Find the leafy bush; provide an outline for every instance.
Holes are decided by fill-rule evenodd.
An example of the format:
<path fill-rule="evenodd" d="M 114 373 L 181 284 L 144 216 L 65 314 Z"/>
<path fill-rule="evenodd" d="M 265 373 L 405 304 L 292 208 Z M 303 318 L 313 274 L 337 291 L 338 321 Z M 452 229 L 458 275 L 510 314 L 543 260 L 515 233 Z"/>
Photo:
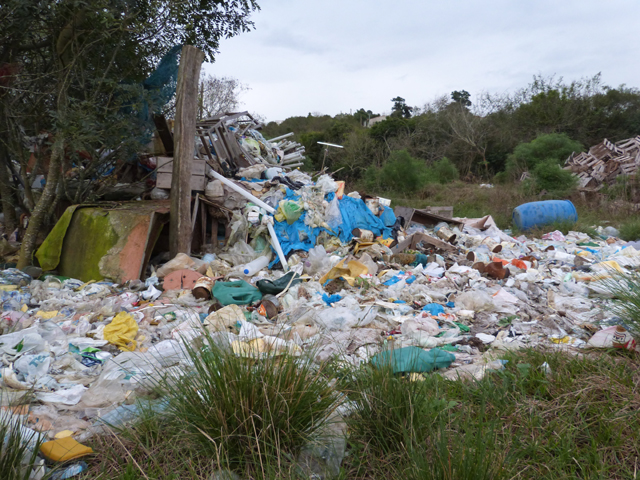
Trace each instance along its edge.
<path fill-rule="evenodd" d="M 562 169 L 558 164 L 555 159 L 551 158 L 540 162 L 536 166 L 533 171 L 533 178 L 535 182 L 535 186 L 538 192 L 545 190 L 550 194 L 562 196 L 571 193 L 577 186 L 578 180 L 570 171 Z"/>
<path fill-rule="evenodd" d="M 434 163 L 430 169 L 432 175 L 428 175 L 439 183 L 444 184 L 450 183 L 459 179 L 459 174 L 458 170 L 451 160 L 444 156 L 442 159 Z"/>
<path fill-rule="evenodd" d="M 621 225 L 620 230 L 620 235 L 623 240 L 628 241 L 634 241 L 640 239 L 640 219 L 633 219 Z"/>
<path fill-rule="evenodd" d="M 368 191 L 373 192 L 377 191 L 382 189 L 381 184 L 382 170 L 379 168 L 374 166 L 370 166 L 365 171 L 363 179 L 365 187 Z"/>
<path fill-rule="evenodd" d="M 508 172 L 498 172 L 494 177 L 493 182 L 496 184 L 507 184 L 510 179 L 510 178 L 507 173 Z"/>
<path fill-rule="evenodd" d="M 413 158 L 406 150 L 393 151 L 388 160 L 381 169 L 370 167 L 365 173 L 365 184 L 372 189 L 375 187 L 385 190 L 413 193 L 419 190 L 427 184 L 429 179 L 430 171 L 422 160 Z"/>
<path fill-rule="evenodd" d="M 537 165 L 551 160 L 558 164 L 562 164 L 572 153 L 581 151 L 583 147 L 580 143 L 571 139 L 566 134 L 562 133 L 560 134 L 545 134 L 539 136 L 531 142 L 519 144 L 514 150 L 512 154 L 508 156 L 506 164 L 506 171 L 509 176 L 514 179 L 518 178 L 522 172 L 535 170 Z"/>
<path fill-rule="evenodd" d="M 324 374 L 323 369 L 301 358 L 268 355 L 258 360 L 236 356 L 231 349 L 220 347 L 211 335 L 207 334 L 202 339 L 202 348 L 187 344 L 183 347 L 192 364 L 192 372 L 182 376 L 176 374 L 167 376 L 160 386 L 167 396 L 168 402 L 167 413 L 183 433 L 180 437 L 199 446 L 203 452 L 232 466 L 251 468 L 261 464 L 279 462 L 284 458 L 295 458 L 296 453 L 310 441 L 338 404 L 339 400 Z"/>

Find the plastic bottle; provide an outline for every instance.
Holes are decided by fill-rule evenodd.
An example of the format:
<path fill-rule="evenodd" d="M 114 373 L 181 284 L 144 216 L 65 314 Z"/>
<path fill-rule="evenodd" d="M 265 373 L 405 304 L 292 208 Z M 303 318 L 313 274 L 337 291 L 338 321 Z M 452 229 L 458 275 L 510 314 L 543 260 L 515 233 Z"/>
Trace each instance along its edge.
<path fill-rule="evenodd" d="M 246 275 L 250 276 L 254 275 L 262 269 L 268 266 L 269 262 L 269 258 L 265 256 L 262 256 L 240 267 L 240 270 Z"/>
<path fill-rule="evenodd" d="M 512 217 L 515 225 L 521 230 L 525 231 L 535 227 L 547 225 L 559 221 L 571 221 L 576 222 L 578 218 L 576 209 L 572 202 L 568 200 L 547 200 L 549 201 L 532 202 L 520 205 L 514 209 Z"/>

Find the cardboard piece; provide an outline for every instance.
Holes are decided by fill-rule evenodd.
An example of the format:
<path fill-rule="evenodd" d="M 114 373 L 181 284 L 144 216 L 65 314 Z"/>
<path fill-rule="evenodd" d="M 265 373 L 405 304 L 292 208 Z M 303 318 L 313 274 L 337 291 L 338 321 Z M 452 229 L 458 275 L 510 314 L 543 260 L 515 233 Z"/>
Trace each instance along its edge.
<path fill-rule="evenodd" d="M 418 223 L 427 226 L 434 226 L 441 222 L 457 225 L 462 225 L 462 222 L 451 218 L 445 217 L 429 212 L 425 210 L 415 209 L 408 207 L 397 206 L 394 210 L 396 217 L 401 216 L 405 219 L 405 228 L 412 222 Z"/>
<path fill-rule="evenodd" d="M 415 233 L 401 242 L 391 249 L 394 254 L 402 252 L 407 249 L 415 249 L 417 245 L 421 242 L 427 243 L 439 249 L 451 252 L 455 252 L 456 248 L 449 244 L 428 235 L 420 233 Z"/>

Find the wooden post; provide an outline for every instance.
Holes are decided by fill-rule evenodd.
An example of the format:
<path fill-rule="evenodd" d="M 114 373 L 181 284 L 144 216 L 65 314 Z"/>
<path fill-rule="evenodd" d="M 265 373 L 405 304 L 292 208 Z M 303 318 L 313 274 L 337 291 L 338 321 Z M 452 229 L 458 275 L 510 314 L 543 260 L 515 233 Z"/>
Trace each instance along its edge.
<path fill-rule="evenodd" d="M 174 156 L 171 189 L 170 234 L 170 254 L 172 259 L 177 253 L 191 254 L 191 167 L 194 154 L 198 100 L 198 90 L 201 65 L 204 60 L 204 53 L 193 46 L 185 45 L 182 49 L 177 82 L 176 99 L 176 109 L 174 133 Z"/>

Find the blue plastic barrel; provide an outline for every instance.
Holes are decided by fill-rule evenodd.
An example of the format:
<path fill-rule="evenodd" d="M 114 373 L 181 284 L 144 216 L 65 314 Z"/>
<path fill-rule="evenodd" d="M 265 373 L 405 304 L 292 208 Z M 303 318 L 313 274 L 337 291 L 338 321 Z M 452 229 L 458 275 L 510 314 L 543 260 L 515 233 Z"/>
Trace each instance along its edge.
<path fill-rule="evenodd" d="M 556 222 L 569 221 L 576 222 L 579 218 L 575 207 L 571 201 L 567 200 L 549 200 L 547 201 L 532 202 L 520 205 L 513 210 L 512 220 L 515 226 L 519 229 L 524 231 Z"/>

